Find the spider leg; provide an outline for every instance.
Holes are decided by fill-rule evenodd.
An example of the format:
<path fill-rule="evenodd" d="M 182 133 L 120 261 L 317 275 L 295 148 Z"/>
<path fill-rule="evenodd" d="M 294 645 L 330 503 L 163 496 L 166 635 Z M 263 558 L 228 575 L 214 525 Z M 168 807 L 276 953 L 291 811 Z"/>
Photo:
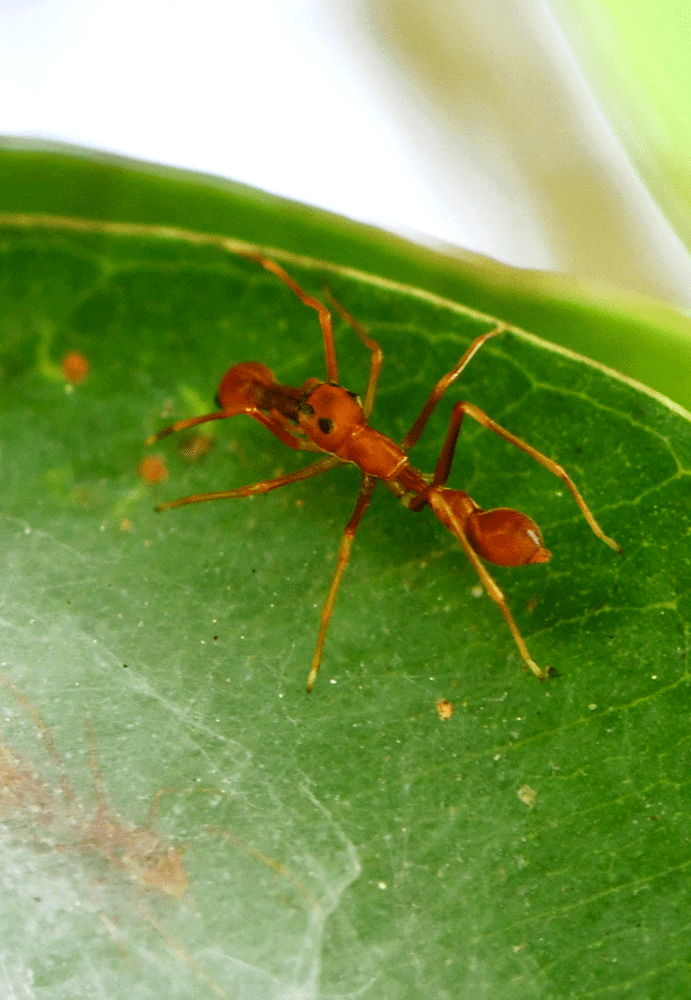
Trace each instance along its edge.
<path fill-rule="evenodd" d="M 333 333 L 331 313 L 322 302 L 305 292 L 280 265 L 260 254 L 248 253 L 243 256 L 255 261 L 284 282 L 305 305 L 315 310 L 318 315 L 323 334 L 327 369 L 327 380 L 338 385 L 338 373 Z"/>
<path fill-rule="evenodd" d="M 330 301 L 341 317 L 358 335 L 363 343 L 372 353 L 369 376 L 363 403 L 363 410 L 366 420 L 369 422 L 372 413 L 379 377 L 383 362 L 383 353 L 377 341 L 370 337 L 355 319 L 327 289 L 326 293 Z"/>
<path fill-rule="evenodd" d="M 447 504 L 446 522 L 462 545 L 464 551 L 474 568 L 487 594 L 497 605 L 509 627 L 515 642 L 525 663 L 540 680 L 544 680 L 549 674 L 549 667 L 546 673 L 537 665 L 530 655 L 526 645 L 517 626 L 503 593 L 483 562 L 474 550 L 459 519 L 449 509 Z"/>
<path fill-rule="evenodd" d="M 443 486 L 448 478 L 463 418 L 466 414 L 479 423 L 522 451 L 545 467 L 552 474 L 561 479 L 570 492 L 584 517 L 594 534 L 615 551 L 621 552 L 620 546 L 602 531 L 577 487 L 563 467 L 497 423 L 472 403 L 461 401 L 454 405 L 446 438 L 438 459 L 433 478 L 433 486 Z"/>
<path fill-rule="evenodd" d="M 242 487 L 224 491 L 196 494 L 181 498 L 158 505 L 155 509 L 160 512 L 184 505 L 222 499 L 240 498 L 265 493 L 289 484 L 317 476 L 343 463 L 336 456 L 331 456 L 295 472 Z"/>
<path fill-rule="evenodd" d="M 493 329 L 477 337 L 467 349 L 455 367 L 442 378 L 433 388 L 423 408 L 409 431 L 401 443 L 402 450 L 406 452 L 417 443 L 433 411 L 445 392 L 462 373 L 470 362 L 487 340 L 509 330 L 508 324 L 500 323 Z"/>
<path fill-rule="evenodd" d="M 373 491 L 376 484 L 376 478 L 363 474 L 360 490 L 353 514 L 344 530 L 339 547 L 336 567 L 326 599 L 322 609 L 319 633 L 315 651 L 307 684 L 307 693 L 311 692 L 320 666 L 325 641 L 339 587 L 349 560 L 354 539 L 360 521 L 370 504 Z"/>

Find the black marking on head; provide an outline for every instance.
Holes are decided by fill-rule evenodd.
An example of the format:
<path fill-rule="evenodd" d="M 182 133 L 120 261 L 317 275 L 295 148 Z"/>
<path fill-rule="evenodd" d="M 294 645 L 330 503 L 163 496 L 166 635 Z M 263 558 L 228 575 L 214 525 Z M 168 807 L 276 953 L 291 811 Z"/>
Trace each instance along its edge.
<path fill-rule="evenodd" d="M 315 412 L 314 408 L 308 403 L 304 400 L 301 400 L 298 405 L 299 412 L 305 415 L 310 416 L 314 416 Z"/>
<path fill-rule="evenodd" d="M 320 430 L 322 434 L 328 435 L 333 429 L 334 424 L 332 420 L 326 417 L 322 417 L 318 419 L 318 425 Z"/>

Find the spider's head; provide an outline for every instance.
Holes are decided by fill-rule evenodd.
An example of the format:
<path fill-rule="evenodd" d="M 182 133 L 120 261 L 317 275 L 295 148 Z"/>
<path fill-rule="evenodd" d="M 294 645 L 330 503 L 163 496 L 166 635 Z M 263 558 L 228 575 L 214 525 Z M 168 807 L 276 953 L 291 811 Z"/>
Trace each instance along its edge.
<path fill-rule="evenodd" d="M 303 387 L 306 391 L 299 405 L 298 423 L 307 436 L 319 449 L 338 456 L 344 444 L 366 424 L 365 418 L 360 401 L 356 394 L 350 392 L 340 386 L 329 383 L 315 383 L 311 381 Z"/>

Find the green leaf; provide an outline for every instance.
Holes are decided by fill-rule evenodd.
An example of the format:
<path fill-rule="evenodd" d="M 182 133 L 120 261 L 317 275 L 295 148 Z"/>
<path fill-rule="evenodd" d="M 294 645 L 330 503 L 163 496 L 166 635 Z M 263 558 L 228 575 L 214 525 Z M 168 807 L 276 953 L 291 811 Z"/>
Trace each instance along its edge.
<path fill-rule="evenodd" d="M 81 156 L 58 144 L 28 151 L 7 140 L 0 144 L 0 212 L 47 213 L 107 221 L 179 227 L 204 233 L 216 233 L 350 267 L 424 289 L 489 314 L 507 317 L 515 324 L 621 371 L 691 409 L 691 319 L 664 304 L 628 291 L 548 273 L 519 270 L 468 252 L 451 249 L 452 256 L 443 256 L 367 226 L 216 178 L 174 171 L 83 151 Z"/>
<path fill-rule="evenodd" d="M 537 519 L 554 554 L 548 565 L 494 570 L 535 660 L 559 672 L 543 685 L 526 672 L 507 628 L 454 539 L 427 512 L 413 515 L 380 486 L 358 533 L 327 640 L 323 667 L 311 697 L 303 690 L 338 543 L 358 493 L 358 471 L 348 467 L 262 497 L 154 513 L 155 504 L 191 493 L 235 487 L 306 463 L 249 418 L 214 423 L 212 448 L 191 462 L 173 436 L 151 449 L 167 463 L 169 480 L 150 486 L 137 475 L 146 437 L 174 419 L 213 409 L 219 379 L 238 360 L 261 360 L 288 384 L 325 375 L 318 319 L 278 280 L 219 242 L 138 229 L 5 219 L 0 246 L 3 489 L 0 522 L 3 574 L 0 838 L 3 878 L 0 955 L 9 996 L 233 997 L 511 998 L 611 995 L 684 996 L 690 989 L 684 919 L 688 904 L 688 470 L 691 452 L 688 414 L 594 365 L 516 330 L 486 344 L 440 407 L 410 457 L 426 472 L 434 467 L 453 401 L 465 397 L 569 469 L 601 524 L 625 549 L 620 558 L 593 536 L 561 482 L 480 426 L 464 425 L 451 481 L 485 506 L 515 506 Z M 282 253 L 283 266 L 315 296 L 327 287 L 381 344 L 386 355 L 372 424 L 397 440 L 405 434 L 434 383 L 494 318 L 377 277 Z M 352 330 L 335 321 L 342 384 L 362 392 L 370 359 Z M 161 870 L 156 891 L 140 871 L 155 848 L 180 851 L 190 889 L 178 900 L 174 878 Z M 72 387 L 60 375 L 61 360 L 73 350 L 89 360 L 89 378 Z M 456 707 L 444 722 L 435 707 L 442 698 Z M 98 812 L 97 775 L 109 810 Z"/>

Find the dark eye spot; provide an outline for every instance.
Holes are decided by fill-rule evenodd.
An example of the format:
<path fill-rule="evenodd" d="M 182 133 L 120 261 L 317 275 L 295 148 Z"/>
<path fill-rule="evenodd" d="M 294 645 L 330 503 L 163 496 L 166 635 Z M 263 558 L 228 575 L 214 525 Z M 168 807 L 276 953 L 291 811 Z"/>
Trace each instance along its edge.
<path fill-rule="evenodd" d="M 320 430 L 324 435 L 328 434 L 332 431 L 333 427 L 333 421 L 328 418 L 322 417 L 318 419 L 318 425 Z"/>

